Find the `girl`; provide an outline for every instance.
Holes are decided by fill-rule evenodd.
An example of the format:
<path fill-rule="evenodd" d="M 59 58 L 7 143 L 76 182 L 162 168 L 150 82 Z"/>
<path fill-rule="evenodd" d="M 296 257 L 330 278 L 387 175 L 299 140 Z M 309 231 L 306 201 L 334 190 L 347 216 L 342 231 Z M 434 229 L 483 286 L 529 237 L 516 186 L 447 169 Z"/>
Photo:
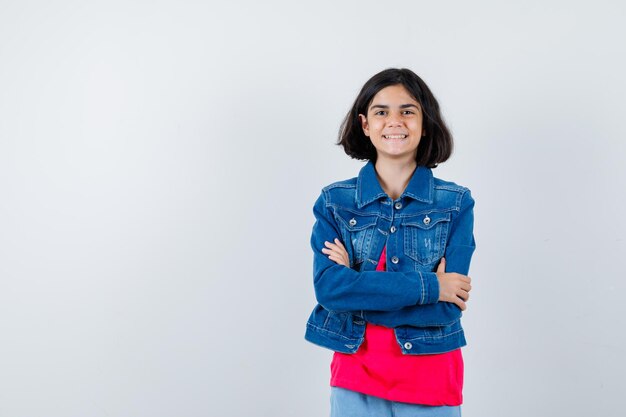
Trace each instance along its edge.
<path fill-rule="evenodd" d="M 452 150 L 452 138 L 442 118 L 437 101 L 422 79 L 408 69 L 389 69 L 376 74 L 366 82 L 342 124 L 338 143 L 350 157 L 368 161 L 355 178 L 337 182 L 324 187 L 314 206 L 315 221 L 311 238 L 314 255 L 314 287 L 318 303 L 308 320 L 305 339 L 335 351 L 331 365 L 331 417 L 398 416 L 459 416 L 462 401 L 463 361 L 460 349 L 466 342 L 460 320 L 471 290 L 470 279 L 467 275 L 475 243 L 473 235 L 473 199 L 468 188 L 434 177 L 431 169 L 448 159 Z"/>

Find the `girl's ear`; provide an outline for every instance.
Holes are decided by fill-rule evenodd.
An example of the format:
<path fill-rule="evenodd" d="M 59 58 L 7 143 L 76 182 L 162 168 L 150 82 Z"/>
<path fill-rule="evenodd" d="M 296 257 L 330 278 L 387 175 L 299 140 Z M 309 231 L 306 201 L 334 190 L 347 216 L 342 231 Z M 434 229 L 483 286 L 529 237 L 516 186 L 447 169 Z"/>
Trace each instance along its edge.
<path fill-rule="evenodd" d="M 365 135 L 365 136 L 369 137 L 369 127 L 366 116 L 362 114 L 359 114 L 359 120 L 360 118 L 362 128 Z"/>

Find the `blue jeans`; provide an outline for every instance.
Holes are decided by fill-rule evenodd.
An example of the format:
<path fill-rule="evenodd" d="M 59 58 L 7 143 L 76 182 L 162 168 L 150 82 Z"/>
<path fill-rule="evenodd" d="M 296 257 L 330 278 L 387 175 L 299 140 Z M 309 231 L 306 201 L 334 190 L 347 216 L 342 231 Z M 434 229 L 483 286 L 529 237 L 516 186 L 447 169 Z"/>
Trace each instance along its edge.
<path fill-rule="evenodd" d="M 331 410 L 330 417 L 364 417 L 368 416 L 385 417 L 461 417 L 461 410 L 460 406 L 431 406 L 391 401 L 342 388 L 336 387 L 331 387 Z"/>

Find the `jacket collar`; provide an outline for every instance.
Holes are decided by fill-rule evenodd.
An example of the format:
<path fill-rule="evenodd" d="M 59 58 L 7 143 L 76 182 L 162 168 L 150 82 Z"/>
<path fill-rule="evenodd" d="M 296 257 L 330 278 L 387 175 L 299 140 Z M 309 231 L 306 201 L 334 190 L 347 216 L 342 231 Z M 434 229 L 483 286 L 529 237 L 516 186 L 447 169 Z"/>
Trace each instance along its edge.
<path fill-rule="evenodd" d="M 387 195 L 383 190 L 379 183 L 373 162 L 369 161 L 366 165 L 361 168 L 357 178 L 356 199 L 357 207 L 360 208 L 380 198 L 387 197 Z M 400 198 L 406 197 L 421 201 L 428 203 L 432 203 L 433 190 L 434 186 L 432 171 L 431 169 L 423 166 L 418 166 L 415 170 L 406 188 Z"/>

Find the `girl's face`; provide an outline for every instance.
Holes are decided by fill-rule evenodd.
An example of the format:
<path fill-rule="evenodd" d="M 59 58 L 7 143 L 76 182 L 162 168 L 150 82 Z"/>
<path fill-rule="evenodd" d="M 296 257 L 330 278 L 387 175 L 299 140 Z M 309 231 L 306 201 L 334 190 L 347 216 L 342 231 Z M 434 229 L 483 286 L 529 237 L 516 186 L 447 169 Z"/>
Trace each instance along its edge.
<path fill-rule="evenodd" d="M 382 89 L 373 98 L 367 110 L 367 115 L 359 114 L 364 134 L 369 137 L 377 152 L 377 159 L 384 158 L 415 160 L 418 145 L 425 132 L 422 126 L 423 116 L 420 104 L 414 99 L 402 85 L 393 85 Z"/>

